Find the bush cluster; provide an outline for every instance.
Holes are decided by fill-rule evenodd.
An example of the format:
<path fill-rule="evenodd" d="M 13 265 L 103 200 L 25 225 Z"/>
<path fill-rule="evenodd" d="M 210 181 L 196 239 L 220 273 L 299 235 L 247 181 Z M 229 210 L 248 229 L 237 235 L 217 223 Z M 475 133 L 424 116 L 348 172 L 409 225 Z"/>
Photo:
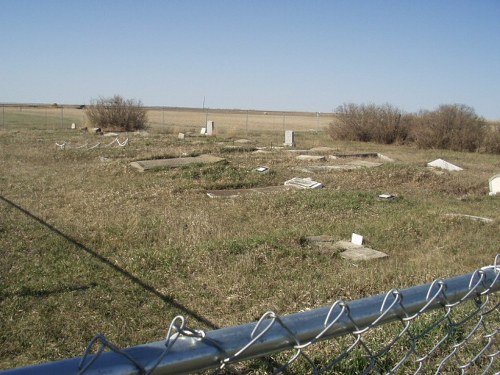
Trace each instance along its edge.
<path fill-rule="evenodd" d="M 125 99 L 118 95 L 108 98 L 101 98 L 92 100 L 90 105 L 85 108 L 85 113 L 91 125 L 109 131 L 131 131 L 142 130 L 147 128 L 148 123 L 147 112 L 140 101 L 132 99 Z"/>
<path fill-rule="evenodd" d="M 400 143 L 410 143 L 422 148 L 448 149 L 458 151 L 500 153 L 500 128 L 494 124 L 489 124 L 481 117 L 477 115 L 472 107 L 460 104 L 442 105 L 432 111 L 423 110 L 415 114 L 404 113 L 398 108 L 388 104 L 382 105 L 359 105 L 350 103 L 338 107 L 336 111 L 336 121 L 332 122 L 329 129 L 330 136 L 334 139 L 381 143 L 385 144 Z"/>

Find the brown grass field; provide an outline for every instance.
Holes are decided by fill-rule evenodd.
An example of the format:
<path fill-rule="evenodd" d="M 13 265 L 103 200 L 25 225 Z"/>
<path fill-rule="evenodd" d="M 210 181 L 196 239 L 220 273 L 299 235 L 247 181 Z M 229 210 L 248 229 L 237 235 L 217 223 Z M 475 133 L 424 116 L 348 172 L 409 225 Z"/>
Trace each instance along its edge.
<path fill-rule="evenodd" d="M 73 146 L 103 144 L 114 140 L 69 129 L 72 122 L 82 126 L 85 122 L 80 109 L 34 109 L 6 108 L 0 132 L 0 361 L 0 370 L 81 355 L 90 339 L 100 331 L 122 348 L 163 339 L 173 316 L 184 315 L 192 328 L 211 329 L 256 321 L 267 309 L 282 314 L 328 305 L 338 299 L 351 300 L 466 273 L 492 263 L 500 248 L 500 199 L 488 196 L 488 177 L 500 173 L 500 156 L 435 150 L 424 151 L 409 147 L 332 141 L 325 131 L 332 119 L 328 114 L 254 112 L 239 111 L 207 111 L 182 109 L 150 110 L 151 127 L 146 134 L 120 134 L 120 140 L 129 139 L 128 147 L 69 148 L 62 150 L 55 145 L 64 141 Z M 284 140 L 283 129 L 296 130 L 297 150 L 321 146 L 331 147 L 334 153 L 379 152 L 395 160 L 379 167 L 308 174 L 293 169 L 300 165 L 344 163 L 355 158 L 312 163 L 295 159 L 297 154 L 278 148 L 269 153 L 252 153 L 256 146 L 281 146 Z M 364 235 L 367 245 L 390 255 L 387 259 L 365 263 L 357 263 L 319 252 L 302 242 L 305 236 L 326 234 L 347 241 L 353 232 Z M 243 196 L 232 199 L 209 199 L 205 190 L 278 185 L 293 177 L 310 177 L 325 184 L 326 189 Z M 198 154 L 207 153 L 226 158 L 226 164 L 206 166 L 201 165 L 141 173 L 130 167 L 130 161 Z M 437 173 L 426 168 L 426 163 L 440 157 L 462 167 L 465 171 Z M 198 136 L 207 119 L 216 121 L 216 137 Z M 491 225 L 445 214 L 471 214 L 495 219 Z M 375 197 L 383 192 L 398 195 L 396 202 L 380 202 Z M 252 171 L 263 164 L 273 171 L 263 176 Z M 234 141 L 243 138 L 252 142 L 241 146 Z M 188 134 L 183 142 L 176 137 L 179 131 Z"/>

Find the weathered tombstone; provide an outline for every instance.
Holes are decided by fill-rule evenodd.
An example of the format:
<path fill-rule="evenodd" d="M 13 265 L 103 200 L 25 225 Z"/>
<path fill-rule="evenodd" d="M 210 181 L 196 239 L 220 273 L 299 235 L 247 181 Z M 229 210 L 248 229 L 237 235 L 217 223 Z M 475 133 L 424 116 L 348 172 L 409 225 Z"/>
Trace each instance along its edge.
<path fill-rule="evenodd" d="M 74 123 L 71 124 L 71 129 L 76 129 L 76 124 Z"/>
<path fill-rule="evenodd" d="M 363 236 L 360 235 L 355 233 L 352 233 L 351 241 L 353 244 L 361 246 L 363 243 Z"/>
<path fill-rule="evenodd" d="M 295 147 L 295 135 L 294 131 L 288 130 L 286 130 L 285 133 L 285 146 Z"/>
<path fill-rule="evenodd" d="M 489 188 L 490 190 L 489 195 L 492 196 L 499 194 L 500 194 L 500 174 L 493 176 L 489 179 Z"/>
<path fill-rule="evenodd" d="M 184 140 L 185 138 L 185 134 L 183 133 L 179 133 L 178 135 L 178 139 L 180 140 Z"/>
<path fill-rule="evenodd" d="M 206 135 L 210 136 L 215 134 L 215 126 L 214 121 L 208 120 L 206 126 Z"/>
<path fill-rule="evenodd" d="M 442 159 L 437 159 L 433 161 L 428 163 L 427 162 L 427 166 L 432 167 L 443 169 L 450 171 L 460 171 L 464 170 L 460 167 L 446 161 Z"/>
<path fill-rule="evenodd" d="M 205 128 L 201 128 L 200 135 L 205 135 L 207 131 L 207 129 Z"/>

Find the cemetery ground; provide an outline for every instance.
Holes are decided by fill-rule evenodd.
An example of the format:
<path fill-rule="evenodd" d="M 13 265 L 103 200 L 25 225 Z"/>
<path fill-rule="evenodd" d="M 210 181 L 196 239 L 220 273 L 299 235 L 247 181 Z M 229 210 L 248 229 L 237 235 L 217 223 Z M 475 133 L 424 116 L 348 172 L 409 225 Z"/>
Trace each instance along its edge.
<path fill-rule="evenodd" d="M 267 149 L 267 153 L 254 153 L 256 147 L 282 146 L 284 134 L 279 124 L 279 130 L 230 131 L 213 137 L 202 137 L 193 130 L 183 141 L 176 137 L 181 125 L 170 131 L 157 126 L 142 134 L 119 134 L 120 140 L 129 139 L 128 147 L 60 148 L 55 145 L 64 141 L 71 145 L 106 143 L 114 139 L 68 129 L 0 129 L 0 370 L 81 355 L 93 335 L 103 333 L 120 348 L 163 339 L 174 316 L 185 315 L 191 328 L 208 330 L 255 321 L 268 310 L 287 314 L 331 304 L 340 298 L 347 301 L 466 273 L 492 263 L 500 248 L 500 198 L 488 196 L 488 177 L 500 173 L 500 158 L 494 155 L 433 150 L 423 151 L 408 147 L 331 141 L 323 130 L 297 129 L 296 149 L 330 147 L 314 154 L 323 155 L 379 152 L 395 161 L 369 160 L 382 162 L 380 167 L 304 173 L 296 167 L 344 163 L 357 158 L 316 162 L 296 159 L 297 153 L 281 149 Z M 303 241 L 308 236 L 328 235 L 340 240 L 349 240 L 353 232 L 363 235 L 368 246 L 389 254 L 388 258 L 367 262 L 353 262 L 314 248 Z M 208 198 L 206 190 L 277 186 L 294 177 L 309 177 L 326 185 L 324 189 L 283 191 L 266 194 L 253 194 L 232 198 Z M 131 161 L 194 156 L 208 154 L 227 159 L 222 163 L 140 172 L 130 166 Z M 440 157 L 465 169 L 459 172 L 431 171 L 425 164 Z M 492 224 L 446 214 L 466 214 L 494 219 Z M 382 193 L 397 195 L 398 199 L 388 202 L 376 199 Z M 270 173 L 260 174 L 253 170 L 260 166 L 270 167 Z M 247 138 L 251 143 L 237 143 L 239 138 Z"/>

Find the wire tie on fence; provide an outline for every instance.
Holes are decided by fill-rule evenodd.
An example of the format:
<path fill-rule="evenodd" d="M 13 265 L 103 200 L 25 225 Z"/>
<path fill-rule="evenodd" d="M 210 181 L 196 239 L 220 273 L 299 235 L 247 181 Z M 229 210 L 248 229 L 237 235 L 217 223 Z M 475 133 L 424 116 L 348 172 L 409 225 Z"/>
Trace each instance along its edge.
<path fill-rule="evenodd" d="M 223 369 L 225 365 L 229 362 L 233 360 L 244 352 L 264 335 L 265 335 L 274 324 L 276 320 L 277 315 L 272 311 L 268 311 L 263 314 L 253 329 L 250 335 L 251 340 L 242 348 L 231 357 L 226 358 L 222 360 L 222 363 L 219 369 Z M 254 336 L 258 330 L 263 321 L 271 316 L 271 321 L 261 332 Z"/>
<path fill-rule="evenodd" d="M 425 301 L 427 301 L 425 305 L 416 313 L 414 315 L 403 318 L 403 321 L 409 321 L 414 319 L 427 310 L 428 307 L 437 299 L 439 295 L 443 292 L 443 297 L 447 287 L 447 286 L 443 280 L 441 279 L 435 279 L 430 285 L 426 295 Z M 439 288 L 434 295 L 430 297 L 433 287 L 437 284 L 438 284 Z"/>
<path fill-rule="evenodd" d="M 383 319 L 388 312 L 399 302 L 401 301 L 402 297 L 401 293 L 396 289 L 391 289 L 391 290 L 387 292 L 382 303 L 380 310 L 380 314 L 378 318 L 373 321 L 370 325 L 359 331 L 353 332 L 353 334 L 357 335 L 365 333 L 367 331 L 378 324 L 379 321 Z M 394 302 L 393 300 L 389 307 L 385 308 L 388 299 L 391 294 L 394 298 Z"/>
<path fill-rule="evenodd" d="M 83 374 L 99 357 L 104 351 L 106 347 L 117 354 L 124 356 L 128 360 L 143 374 L 145 370 L 134 358 L 111 342 L 107 340 L 105 336 L 100 333 L 92 338 L 87 347 L 82 357 L 78 366 L 79 371 L 79 375 Z M 84 366 L 83 365 L 86 359 L 90 354 L 90 352 L 94 345 L 99 339 L 101 345 L 97 352 L 91 360 Z"/>

